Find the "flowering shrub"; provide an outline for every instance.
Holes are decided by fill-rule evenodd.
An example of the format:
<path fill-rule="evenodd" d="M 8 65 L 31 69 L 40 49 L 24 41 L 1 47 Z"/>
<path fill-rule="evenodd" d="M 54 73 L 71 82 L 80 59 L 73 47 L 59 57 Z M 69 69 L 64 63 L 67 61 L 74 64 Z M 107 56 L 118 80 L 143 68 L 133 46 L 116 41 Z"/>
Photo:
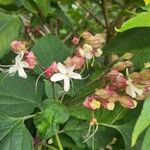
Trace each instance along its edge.
<path fill-rule="evenodd" d="M 109 2 L 105 0 L 83 1 L 61 1 L 19 0 L 13 0 L 3 1 L 0 1 L 0 35 L 1 39 L 0 46 L 0 144 L 0 150 L 58 150 L 68 149 L 75 150 L 124 149 L 128 150 L 133 149 L 139 149 L 146 150 L 150 149 L 150 119 L 149 115 L 150 103 L 150 37 L 148 36 L 150 32 L 150 19 L 149 7 L 150 1 L 145 0 L 141 2 L 129 2 L 121 1 Z M 103 16 L 98 15 L 100 10 Z"/>

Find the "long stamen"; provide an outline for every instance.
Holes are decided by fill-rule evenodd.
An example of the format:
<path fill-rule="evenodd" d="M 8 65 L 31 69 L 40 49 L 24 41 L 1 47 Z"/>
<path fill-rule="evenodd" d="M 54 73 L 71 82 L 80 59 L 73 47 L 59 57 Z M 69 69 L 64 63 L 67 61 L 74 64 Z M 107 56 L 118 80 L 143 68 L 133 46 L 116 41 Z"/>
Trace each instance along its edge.
<path fill-rule="evenodd" d="M 94 136 L 98 129 L 98 124 L 96 124 L 96 126 L 95 130 L 88 138 L 83 141 L 83 143 L 84 143 L 90 139 L 90 138 Z"/>
<path fill-rule="evenodd" d="M 93 67 L 94 66 L 95 58 L 93 55 L 92 60 L 91 67 Z"/>
<path fill-rule="evenodd" d="M 46 71 L 45 71 L 41 73 L 37 79 L 35 83 L 35 93 L 37 93 L 37 90 L 38 82 L 41 77 Z"/>

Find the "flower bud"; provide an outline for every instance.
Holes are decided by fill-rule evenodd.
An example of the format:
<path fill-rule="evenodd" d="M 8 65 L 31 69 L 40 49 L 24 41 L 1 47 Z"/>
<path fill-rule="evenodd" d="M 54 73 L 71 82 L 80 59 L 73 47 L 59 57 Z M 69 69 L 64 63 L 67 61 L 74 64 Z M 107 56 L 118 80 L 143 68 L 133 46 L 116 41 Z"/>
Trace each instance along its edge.
<path fill-rule="evenodd" d="M 87 97 L 83 103 L 83 106 L 90 109 L 94 110 L 99 109 L 101 105 L 100 101 L 97 100 L 92 97 Z"/>
<path fill-rule="evenodd" d="M 35 65 L 37 64 L 35 55 L 34 54 L 31 50 L 30 52 L 26 53 L 25 56 L 25 60 L 28 64 L 30 69 L 34 69 Z"/>
<path fill-rule="evenodd" d="M 114 102 L 118 100 L 119 95 L 115 92 L 108 89 L 100 89 L 96 91 L 95 94 L 99 96 L 100 96 L 101 99 L 107 99 L 108 102 Z"/>
<path fill-rule="evenodd" d="M 141 81 L 141 77 L 140 73 L 136 72 L 132 72 L 134 73 L 129 74 L 129 78 L 135 83 L 139 83 Z"/>
<path fill-rule="evenodd" d="M 133 56 L 133 54 L 128 52 L 126 53 L 122 56 L 123 59 L 128 60 L 132 58 Z"/>
<path fill-rule="evenodd" d="M 89 124 L 89 125 L 93 125 L 97 124 L 97 119 L 96 118 L 92 118 Z"/>
<path fill-rule="evenodd" d="M 94 36 L 89 32 L 87 31 L 83 32 L 81 35 L 84 39 L 88 39 Z"/>
<path fill-rule="evenodd" d="M 58 71 L 56 62 L 53 62 L 49 67 L 45 69 L 45 73 L 46 77 L 50 78 L 53 74 L 53 73 L 57 73 Z"/>
<path fill-rule="evenodd" d="M 11 48 L 14 53 L 19 54 L 22 52 L 24 52 L 24 54 L 26 50 L 26 46 L 25 42 L 19 41 L 13 41 L 10 45 Z"/>
<path fill-rule="evenodd" d="M 64 62 L 67 67 L 74 66 L 75 66 L 75 69 L 79 69 L 84 65 L 85 61 L 86 60 L 82 57 L 74 56 L 73 58 L 69 57 L 64 61 Z"/>
<path fill-rule="evenodd" d="M 119 62 L 118 62 L 113 66 L 113 70 L 114 69 L 118 71 L 121 71 L 128 67 L 134 66 L 132 65 L 134 64 L 130 61 L 121 62 L 123 61 Z"/>
<path fill-rule="evenodd" d="M 131 109 L 135 108 L 137 106 L 137 102 L 133 99 L 128 96 L 122 96 L 122 98 L 121 96 L 119 100 L 118 100 L 123 107 Z"/>
<path fill-rule="evenodd" d="M 74 36 L 72 40 L 72 42 L 74 45 L 78 45 L 79 43 L 79 39 L 78 38 Z"/>
<path fill-rule="evenodd" d="M 115 106 L 115 103 L 111 102 L 113 103 L 111 103 L 106 100 L 102 100 L 101 103 L 101 107 L 102 107 L 109 110 L 113 110 Z"/>

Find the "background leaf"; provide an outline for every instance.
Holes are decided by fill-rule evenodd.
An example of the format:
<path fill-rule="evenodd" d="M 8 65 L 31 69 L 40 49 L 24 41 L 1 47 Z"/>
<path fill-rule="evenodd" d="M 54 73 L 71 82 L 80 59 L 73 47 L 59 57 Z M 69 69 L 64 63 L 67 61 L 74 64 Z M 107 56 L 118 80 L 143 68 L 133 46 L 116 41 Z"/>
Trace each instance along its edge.
<path fill-rule="evenodd" d="M 61 42 L 59 38 L 56 37 L 51 34 L 48 35 L 44 37 L 43 37 L 36 42 L 32 50 L 33 51 L 35 52 L 36 56 L 37 56 L 39 61 L 42 65 L 46 67 L 47 66 L 48 66 L 52 63 L 54 62 L 52 61 L 60 62 L 64 61 L 67 57 L 68 56 L 71 54 L 71 50 L 70 50 Z"/>
<path fill-rule="evenodd" d="M 125 22 L 121 27 L 122 28 L 116 30 L 119 32 L 122 32 L 128 30 L 132 28 L 141 27 L 150 27 L 150 13 L 148 12 L 143 12 L 141 13 Z"/>
<path fill-rule="evenodd" d="M 150 126 L 150 118 L 149 114 L 150 102 L 150 96 L 148 96 L 145 101 L 143 107 L 142 111 L 135 125 L 134 130 L 132 136 L 132 145 L 135 145 L 138 138 L 141 133 L 149 126 Z"/>
<path fill-rule="evenodd" d="M 10 117 L 0 114 L 0 149 L 3 150 L 33 150 L 33 148 L 32 139 L 30 134 L 26 127 L 25 127 L 23 119 L 18 119 Z"/>
<path fill-rule="evenodd" d="M 134 62 L 136 69 L 140 69 L 144 67 L 144 63 L 150 61 L 150 50 L 149 52 L 150 47 L 149 40 L 150 42 L 150 37 L 148 36 L 150 33 L 150 28 L 138 28 L 136 29 L 131 29 L 127 31 L 120 33 L 112 40 L 111 40 L 109 44 L 104 47 L 103 51 L 108 54 L 120 54 L 120 55 L 126 52 L 130 52 L 134 54 L 132 61 Z"/>
<path fill-rule="evenodd" d="M 39 82 L 40 88 L 38 89 L 38 93 L 36 96 L 35 91 L 35 85 L 36 77 L 30 76 L 29 74 L 27 79 L 23 79 L 19 77 L 17 75 L 9 77 L 8 77 L 1 81 L 0 86 L 0 113 L 3 113 L 10 116 L 14 116 L 19 117 L 30 114 L 34 109 L 36 107 L 40 106 L 41 102 L 41 99 L 44 91 L 43 83 L 41 82 Z M 1 74 L 1 78 L 2 80 L 2 76 Z"/>
<path fill-rule="evenodd" d="M 11 15 L 7 15 L 3 13 L 0 13 L 0 39 L 1 39 L 0 46 L 0 59 L 4 57 L 10 50 L 10 44 L 12 41 L 19 40 L 20 36 L 21 38 L 22 24 L 19 18 L 17 17 L 15 17 Z"/>

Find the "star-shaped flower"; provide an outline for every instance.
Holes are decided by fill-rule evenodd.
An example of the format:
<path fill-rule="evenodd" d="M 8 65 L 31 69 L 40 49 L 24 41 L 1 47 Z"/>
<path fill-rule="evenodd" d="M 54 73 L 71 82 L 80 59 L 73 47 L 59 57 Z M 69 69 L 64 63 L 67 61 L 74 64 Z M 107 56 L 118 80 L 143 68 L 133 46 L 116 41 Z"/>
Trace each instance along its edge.
<path fill-rule="evenodd" d="M 54 74 L 50 79 L 52 82 L 56 82 L 59 81 L 64 80 L 64 91 L 67 91 L 65 92 L 69 91 L 70 87 L 70 80 L 73 79 L 81 79 L 81 75 L 74 72 L 73 71 L 75 67 L 75 66 L 68 67 L 68 68 L 64 65 L 60 63 L 57 64 L 57 68 L 59 72 L 59 73 Z"/>
<path fill-rule="evenodd" d="M 15 64 L 13 65 L 7 70 L 5 71 L 8 72 L 12 77 L 17 71 L 19 75 L 19 76 L 23 78 L 27 78 L 27 76 L 24 70 L 24 68 L 29 68 L 29 66 L 27 62 L 23 61 L 22 60 L 22 55 L 17 55 L 15 59 Z"/>

